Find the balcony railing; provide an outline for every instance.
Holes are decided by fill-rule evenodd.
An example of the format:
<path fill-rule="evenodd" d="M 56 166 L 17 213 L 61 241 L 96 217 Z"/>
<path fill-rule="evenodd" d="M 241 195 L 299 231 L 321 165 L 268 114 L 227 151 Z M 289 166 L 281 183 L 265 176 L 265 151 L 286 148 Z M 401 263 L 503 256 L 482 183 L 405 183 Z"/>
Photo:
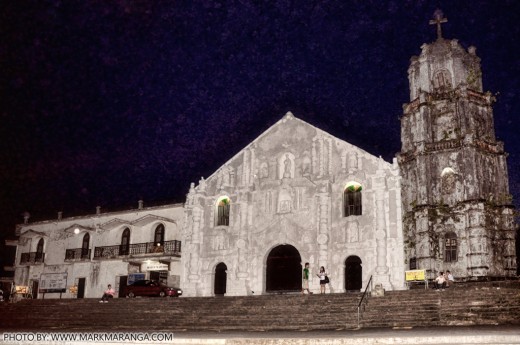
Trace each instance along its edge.
<path fill-rule="evenodd" d="M 44 262 L 45 253 L 35 252 L 29 252 L 25 253 L 22 253 L 21 256 L 20 264 L 40 264 Z"/>
<path fill-rule="evenodd" d="M 91 249 L 83 248 L 76 248 L 74 249 L 67 249 L 65 255 L 65 261 L 78 260 L 89 260 L 91 255 Z"/>
<path fill-rule="evenodd" d="M 154 254 L 161 254 L 171 256 L 180 256 L 181 252 L 181 241 L 174 240 L 172 241 L 166 241 L 159 245 L 155 242 L 151 242 L 125 245 L 115 245 L 111 246 L 95 247 L 94 252 L 94 259 L 108 258 L 133 255 Z"/>

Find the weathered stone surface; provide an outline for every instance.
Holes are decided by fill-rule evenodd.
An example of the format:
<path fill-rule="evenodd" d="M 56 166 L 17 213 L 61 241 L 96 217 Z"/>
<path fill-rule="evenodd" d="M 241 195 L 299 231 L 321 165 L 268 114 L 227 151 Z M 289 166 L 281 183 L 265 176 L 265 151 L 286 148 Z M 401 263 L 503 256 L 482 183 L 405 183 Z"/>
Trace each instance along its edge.
<path fill-rule="evenodd" d="M 330 288 L 336 292 L 345 291 L 346 281 L 345 271 L 346 259 L 351 256 L 358 256 L 363 264 L 362 285 L 366 284 L 371 275 L 388 289 L 403 289 L 403 265 L 399 175 L 396 162 L 390 164 L 324 132 L 289 113 L 231 159 L 211 176 L 191 188 L 185 205 L 187 216 L 184 232 L 185 245 L 192 249 L 189 256 L 183 256 L 184 273 L 182 279 L 185 293 L 190 296 L 213 296 L 215 266 L 221 262 L 227 265 L 227 295 L 240 295 L 266 292 L 267 258 L 271 250 L 280 245 L 289 244 L 296 248 L 301 258 L 301 263 L 309 262 L 311 267 L 311 288 L 318 292 L 319 286 L 315 274 L 320 266 L 325 266 L 331 278 Z M 350 181 L 354 181 L 362 187 L 362 215 L 345 216 L 343 194 Z M 227 197 L 230 204 L 229 225 L 217 225 L 218 201 Z"/>
<path fill-rule="evenodd" d="M 475 49 L 464 50 L 457 41 L 440 38 L 433 43 L 423 45 L 421 55 L 413 58 L 408 71 L 410 84 L 410 103 L 404 105 L 404 113 L 401 118 L 402 149 L 398 157 L 402 181 L 403 221 L 406 258 L 417 262 L 417 268 L 426 269 L 432 279 L 437 271 L 449 270 L 460 279 L 480 279 L 486 277 L 514 276 L 516 272 L 516 261 L 514 244 L 515 232 L 505 153 L 501 142 L 496 140 L 493 122 L 492 105 L 495 99 L 489 92 L 483 93 L 480 60 L 475 54 Z"/>

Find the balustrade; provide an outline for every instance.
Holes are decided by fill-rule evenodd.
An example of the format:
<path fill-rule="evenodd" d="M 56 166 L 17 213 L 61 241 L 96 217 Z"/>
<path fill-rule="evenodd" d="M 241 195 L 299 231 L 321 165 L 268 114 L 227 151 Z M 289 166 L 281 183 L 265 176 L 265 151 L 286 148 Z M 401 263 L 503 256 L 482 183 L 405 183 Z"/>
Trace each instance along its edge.
<path fill-rule="evenodd" d="M 22 253 L 21 256 L 20 264 L 40 264 L 44 262 L 45 253 L 37 252 L 28 252 L 26 253 Z"/>
<path fill-rule="evenodd" d="M 73 249 L 67 249 L 65 253 L 65 259 L 66 261 L 71 260 L 89 260 L 91 255 L 91 249 L 83 248 L 77 248 Z"/>
<path fill-rule="evenodd" d="M 181 241 L 175 240 L 171 241 L 165 241 L 161 243 L 150 242 L 124 245 L 119 245 L 96 247 L 94 251 L 94 259 L 105 258 L 134 255 L 161 254 L 171 256 L 180 256 L 181 252 Z"/>

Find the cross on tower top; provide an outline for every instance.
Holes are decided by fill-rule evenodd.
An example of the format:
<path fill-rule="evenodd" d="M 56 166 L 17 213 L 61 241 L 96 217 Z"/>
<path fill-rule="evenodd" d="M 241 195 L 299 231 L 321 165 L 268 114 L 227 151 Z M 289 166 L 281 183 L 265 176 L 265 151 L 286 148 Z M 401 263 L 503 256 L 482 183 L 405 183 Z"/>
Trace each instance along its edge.
<path fill-rule="evenodd" d="M 437 9 L 434 13 L 434 19 L 429 21 L 429 24 L 432 25 L 437 25 L 437 39 L 441 39 L 442 37 L 442 31 L 441 26 L 442 24 L 447 22 L 448 21 L 447 19 L 443 17 L 443 13 L 441 10 Z"/>

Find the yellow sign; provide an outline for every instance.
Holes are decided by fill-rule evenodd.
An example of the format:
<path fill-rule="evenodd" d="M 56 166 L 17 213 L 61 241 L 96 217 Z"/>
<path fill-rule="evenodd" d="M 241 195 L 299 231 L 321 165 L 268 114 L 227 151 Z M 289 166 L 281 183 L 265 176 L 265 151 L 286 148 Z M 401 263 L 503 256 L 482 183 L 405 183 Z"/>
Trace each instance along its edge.
<path fill-rule="evenodd" d="M 79 288 L 75 285 L 69 287 L 69 292 L 72 294 L 77 294 L 78 289 Z"/>
<path fill-rule="evenodd" d="M 15 293 L 20 294 L 27 294 L 29 289 L 28 290 L 28 286 L 15 286 Z"/>
<path fill-rule="evenodd" d="M 405 280 L 408 281 L 424 281 L 425 279 L 425 270 L 411 270 L 409 271 L 405 271 Z"/>

